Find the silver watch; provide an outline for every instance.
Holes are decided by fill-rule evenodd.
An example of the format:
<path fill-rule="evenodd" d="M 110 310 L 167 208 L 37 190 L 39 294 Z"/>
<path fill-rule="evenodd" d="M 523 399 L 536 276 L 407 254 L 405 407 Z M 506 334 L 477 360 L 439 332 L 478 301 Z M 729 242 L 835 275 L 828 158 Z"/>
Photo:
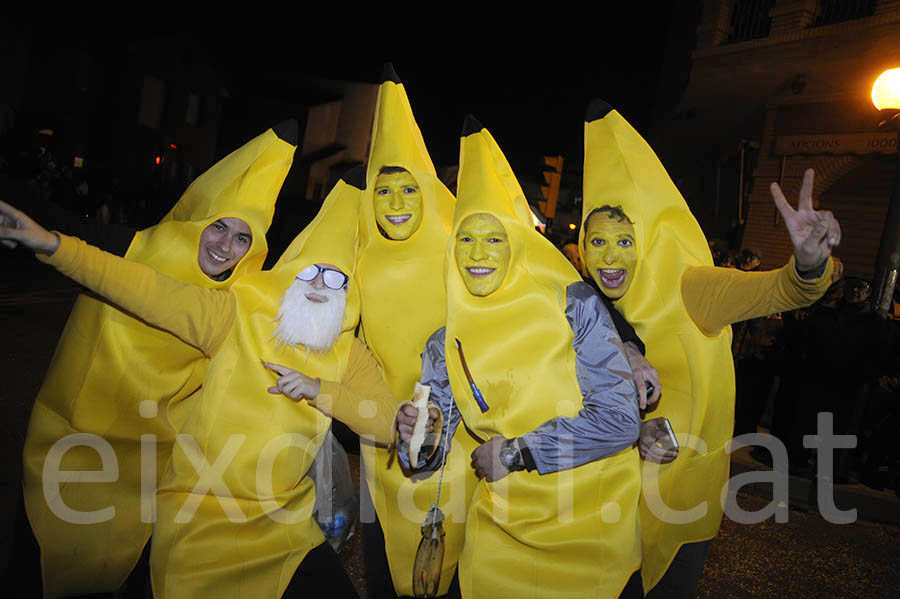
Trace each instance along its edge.
<path fill-rule="evenodd" d="M 508 471 L 515 471 L 524 470 L 524 465 L 521 453 L 516 444 L 517 439 L 508 439 L 503 442 L 499 454 L 499 461 Z"/>

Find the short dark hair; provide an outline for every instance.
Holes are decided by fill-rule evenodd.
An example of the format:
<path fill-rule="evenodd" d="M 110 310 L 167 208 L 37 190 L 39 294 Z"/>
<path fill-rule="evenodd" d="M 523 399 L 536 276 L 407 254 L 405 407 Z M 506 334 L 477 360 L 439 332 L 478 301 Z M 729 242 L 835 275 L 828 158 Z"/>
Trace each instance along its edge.
<path fill-rule="evenodd" d="M 399 166 L 389 165 L 384 165 L 379 169 L 378 173 L 379 175 L 384 174 L 393 174 L 405 172 L 410 172 L 403 167 Z"/>
<path fill-rule="evenodd" d="M 620 206 L 603 205 L 592 210 L 584 222 L 584 226 L 586 227 L 592 217 L 596 214 L 600 213 L 607 214 L 609 219 L 616 219 L 620 222 L 627 222 L 632 225 L 634 224 L 628 217 Z"/>

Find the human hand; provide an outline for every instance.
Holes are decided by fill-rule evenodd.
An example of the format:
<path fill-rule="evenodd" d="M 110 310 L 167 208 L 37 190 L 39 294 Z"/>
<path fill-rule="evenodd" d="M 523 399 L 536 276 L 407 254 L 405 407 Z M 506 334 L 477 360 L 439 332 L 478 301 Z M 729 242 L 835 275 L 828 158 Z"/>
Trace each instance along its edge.
<path fill-rule="evenodd" d="M 303 399 L 315 399 L 319 392 L 321 382 L 319 378 L 314 379 L 285 366 L 262 361 L 263 365 L 280 376 L 275 385 L 268 388 L 268 392 L 272 394 L 283 394 L 295 401 L 299 401 Z"/>
<path fill-rule="evenodd" d="M 638 446 L 640 457 L 646 461 L 664 464 L 672 461 L 678 456 L 678 448 L 665 448 L 660 440 L 667 436 L 667 430 L 661 425 L 664 418 L 660 417 L 641 422 Z"/>
<path fill-rule="evenodd" d="M 639 406 L 641 410 L 646 409 L 648 405 L 654 404 L 659 400 L 661 393 L 661 386 L 657 372 L 649 362 L 631 342 L 624 343 L 625 354 L 631 367 L 633 375 L 633 379 L 637 388 L 639 397 Z M 648 380 L 651 384 L 653 389 L 648 398 L 647 389 L 647 384 Z"/>
<path fill-rule="evenodd" d="M 417 418 L 418 413 L 418 409 L 409 402 L 399 408 L 397 416 L 397 428 L 401 441 L 408 443 L 410 441 Z M 440 414 L 439 410 L 433 406 L 429 406 L 429 415 L 425 429 L 426 434 L 430 434 L 433 430 L 434 422 L 439 418 Z"/>
<path fill-rule="evenodd" d="M 0 201 L 0 243 L 8 248 L 13 249 L 20 243 L 24 246 L 38 253 L 53 254 L 58 247 L 60 242 L 58 236 L 48 231 L 34 221 L 23 212 L 4 202 Z"/>
<path fill-rule="evenodd" d="M 785 198 L 778 183 L 772 183 L 770 189 L 776 205 L 783 218 L 792 242 L 798 271 L 803 272 L 813 270 L 821 265 L 831 254 L 834 247 L 838 246 L 841 240 L 841 230 L 838 222 L 830 211 L 817 211 L 813 209 L 812 198 L 814 175 L 813 169 L 807 169 L 804 174 L 803 181 L 799 195 L 798 209 L 794 210 Z"/>
<path fill-rule="evenodd" d="M 471 455 L 472 460 L 471 465 L 475 470 L 478 478 L 485 478 L 489 483 L 501 479 L 509 474 L 509 470 L 500 462 L 499 455 L 502 445 L 506 440 L 503 436 L 498 435 L 493 437 L 488 441 L 480 445 Z"/>

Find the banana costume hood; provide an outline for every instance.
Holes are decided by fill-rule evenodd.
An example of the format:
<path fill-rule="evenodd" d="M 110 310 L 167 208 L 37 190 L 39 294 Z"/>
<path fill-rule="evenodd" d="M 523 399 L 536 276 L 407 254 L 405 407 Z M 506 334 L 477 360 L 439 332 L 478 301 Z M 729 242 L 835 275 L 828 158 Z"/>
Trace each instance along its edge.
<path fill-rule="evenodd" d="M 430 334 L 444 325 L 446 310 L 443 269 L 455 198 L 438 178 L 413 115 L 404 87 L 391 66 L 387 65 L 377 101 L 366 177 L 367 185 L 362 198 L 359 216 L 360 246 L 356 274 L 360 286 L 362 330 L 368 347 L 376 355 L 386 381 L 399 401 L 412 398 L 415 383 L 421 374 L 421 352 Z M 413 596 L 412 567 L 419 539 L 422 520 L 437 496 L 437 477 L 420 480 L 407 477 L 397 463 L 390 465 L 390 455 L 386 450 L 364 444 L 361 449 L 369 487 L 384 535 L 388 560 L 395 590 L 400 596 Z M 408 239 L 396 240 L 384 236 L 377 227 L 374 204 L 375 182 L 383 166 L 403 167 L 410 173 L 420 188 L 422 197 L 422 219 L 418 228 Z M 439 594 L 445 594 L 448 590 L 462 545 L 466 502 L 466 476 L 472 477 L 467 458 L 474 445 L 467 451 L 460 449 L 452 453 L 445 475 L 441 506 L 445 512 L 446 548 Z M 402 505 L 410 495 L 415 508 Z"/>
<path fill-rule="evenodd" d="M 730 325 L 710 337 L 701 332 L 683 306 L 680 292 L 685 271 L 694 266 L 712 266 L 712 259 L 705 236 L 653 150 L 614 109 L 597 100 L 589 107 L 585 125 L 584 201 L 580 245 L 583 253 L 586 219 L 593 209 L 606 205 L 620 206 L 634 225 L 637 263 L 630 288 L 615 306 L 634 327 L 647 346 L 647 359 L 657 369 L 665 394 L 653 416 L 667 416 L 681 445 L 679 456 L 669 464 L 644 463 L 641 514 L 644 560 L 642 571 L 645 591 L 657 584 L 682 544 L 710 539 L 717 534 L 723 512 L 720 496 L 729 471 L 729 457 L 726 447 L 732 432 L 735 389 Z"/>
<path fill-rule="evenodd" d="M 325 200 L 316 218 L 295 238 L 271 270 L 246 275 L 230 288 L 236 300 L 236 314 L 226 339 L 211 358 L 207 376 L 182 431 L 193 439 L 211 464 L 219 455 L 233 456 L 221 476 L 224 485 L 203 496 L 191 491 L 202 480 L 192 464 L 198 459 L 186 444 L 177 444 L 173 452 L 172 465 L 158 492 L 159 517 L 155 528 L 152 561 L 154 594 L 160 597 L 203 597 L 213 589 L 230 589 L 239 597 L 280 597 L 306 553 L 325 540 L 312 515 L 315 499 L 314 483 L 306 474 L 326 435 L 331 419 L 308 403 L 265 392 L 278 377 L 261 364 L 261 360 L 287 366 L 314 378 L 323 378 L 321 396 L 328 393 L 326 381 L 341 381 L 350 355 L 359 314 L 359 289 L 353 276 L 362 169 L 340 180 Z M 305 347 L 277 346 L 273 335 L 282 298 L 302 268 L 319 263 L 332 264 L 350 277 L 342 330 L 332 349 L 320 352 L 308 351 Z"/>
<path fill-rule="evenodd" d="M 509 439 L 522 435 L 559 416 L 576 416 L 584 399 L 576 375 L 573 331 L 566 317 L 566 295 L 568 286 L 582 279 L 568 260 L 533 227 L 530 209 L 512 170 L 492 136 L 470 117 L 463 129 L 457 202 L 445 273 L 448 303 L 445 345 L 446 366 L 455 401 L 467 428 L 484 441 L 498 434 Z M 536 471 L 517 471 L 493 483 L 479 482 L 467 514 L 465 545 L 460 560 L 460 585 L 463 596 L 560 597 L 616 597 L 640 562 L 637 516 L 639 485 L 637 453 L 632 448 L 570 470 L 541 475 Z M 454 242 L 463 219 L 476 213 L 487 213 L 497 218 L 506 230 L 510 247 L 509 267 L 499 288 L 486 296 L 470 294 L 454 260 Z M 460 340 L 468 367 L 489 408 L 483 413 L 476 403 L 462 365 L 455 340 Z M 618 511 L 615 518 L 602 517 L 614 502 Z"/>
<path fill-rule="evenodd" d="M 149 502 L 141 500 L 143 485 L 156 483 L 167 464 L 175 434 L 185 416 L 181 403 L 201 385 L 207 362 L 201 352 L 168 333 L 152 327 L 96 296 L 80 295 L 69 318 L 32 411 L 24 453 L 24 496 L 29 520 L 41 546 L 45 593 L 111 591 L 120 587 L 135 564 L 151 532 Z M 248 142 L 197 177 L 159 225 L 137 232 L 124 256 L 177 279 L 208 288 L 226 288 L 247 273 L 260 270 L 267 252 L 265 235 L 273 217 L 275 201 L 292 163 L 297 133 L 297 121 L 287 121 Z M 75 432 L 102 436 L 115 452 L 119 474 L 117 481 L 64 485 L 57 496 L 45 497 L 41 486 L 44 461 L 55 442 Z M 197 265 L 200 234 L 214 221 L 225 216 L 246 221 L 252 232 L 252 246 L 225 280 L 213 281 Z M 103 470 L 98 452 L 80 445 L 62 455 L 59 470 Z M 155 436 L 155 465 L 152 456 L 144 459 L 150 479 L 142 482 L 141 435 Z M 95 512 L 92 524 L 86 524 L 70 511 Z M 113 511 L 114 515 L 98 522 L 96 516 Z"/>

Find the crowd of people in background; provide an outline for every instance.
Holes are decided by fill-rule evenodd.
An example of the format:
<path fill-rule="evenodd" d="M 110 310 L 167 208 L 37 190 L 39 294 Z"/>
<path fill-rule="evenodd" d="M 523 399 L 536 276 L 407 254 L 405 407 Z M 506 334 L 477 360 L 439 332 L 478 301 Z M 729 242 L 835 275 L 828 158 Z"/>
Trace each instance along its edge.
<path fill-rule="evenodd" d="M 753 432 L 760 426 L 778 438 L 787 448 L 791 474 L 811 478 L 816 473 L 814 452 L 803 445 L 803 436 L 816 434 L 818 412 L 833 413 L 835 434 L 856 436 L 857 448 L 837 450 L 835 483 L 861 483 L 876 489 L 899 488 L 898 470 L 900 455 L 891 440 L 898 424 L 897 398 L 900 391 L 900 362 L 897 351 L 899 319 L 881 320 L 871 308 L 871 283 L 862 277 L 845 273 L 842 268 L 836 268 L 829 291 L 811 307 L 767 318 L 746 321 L 735 326 L 733 347 L 737 385 L 735 435 Z M 759 258 L 752 250 L 745 250 L 732 259 L 733 267 L 748 271 L 758 267 Z M 767 450 L 757 448 L 750 454 L 760 462 L 772 464 Z"/>
<path fill-rule="evenodd" d="M 137 229 L 145 228 L 158 221 L 177 196 L 164 197 L 169 191 L 162 183 L 162 176 L 139 182 L 126 180 L 102 165 L 89 165 L 83 159 L 68 152 L 61 152 L 57 147 L 56 132 L 49 128 L 34 128 L 25 133 L 18 130 L 7 130 L 0 138 L 0 184 L 12 188 L 6 197 L 25 197 L 30 209 L 41 215 L 49 204 L 78 215 L 84 220 L 96 221 L 105 224 L 124 225 Z"/>

